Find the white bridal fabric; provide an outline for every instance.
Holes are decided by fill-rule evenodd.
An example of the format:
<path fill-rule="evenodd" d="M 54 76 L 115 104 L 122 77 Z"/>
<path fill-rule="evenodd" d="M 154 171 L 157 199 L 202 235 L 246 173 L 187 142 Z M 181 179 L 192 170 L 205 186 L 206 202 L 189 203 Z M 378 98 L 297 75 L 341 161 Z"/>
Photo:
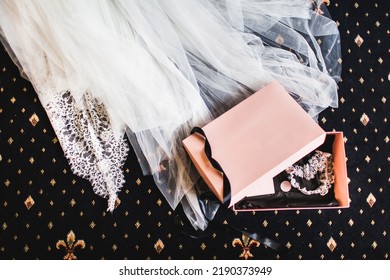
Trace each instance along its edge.
<path fill-rule="evenodd" d="M 155 182 L 173 209 L 181 202 L 185 212 L 195 229 L 205 229 L 207 223 L 199 206 L 194 185 L 198 176 L 183 148 L 181 142 L 194 126 L 202 126 L 274 79 L 278 80 L 307 112 L 314 117 L 328 106 L 337 106 L 337 85 L 341 67 L 338 61 L 340 49 L 339 35 L 336 24 L 318 9 L 320 3 L 304 0 L 164 0 L 65 1 L 53 0 L 14 1 L 2 0 L 0 4 L 0 29 L 2 42 L 24 76 L 32 82 L 46 111 L 74 173 L 89 180 L 97 194 L 108 199 L 108 210 L 114 210 L 117 195 L 124 183 L 123 166 L 128 150 L 122 134 L 126 133 L 136 153 L 144 173 L 153 175 Z"/>

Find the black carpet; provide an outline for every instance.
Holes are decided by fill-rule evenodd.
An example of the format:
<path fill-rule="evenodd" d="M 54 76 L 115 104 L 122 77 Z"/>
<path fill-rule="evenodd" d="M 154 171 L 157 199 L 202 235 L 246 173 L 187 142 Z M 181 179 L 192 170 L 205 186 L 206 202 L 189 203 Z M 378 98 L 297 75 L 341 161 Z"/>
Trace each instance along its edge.
<path fill-rule="evenodd" d="M 341 35 L 343 74 L 339 87 L 339 108 L 326 110 L 319 118 L 320 125 L 327 131 L 335 130 L 344 131 L 351 204 L 349 209 L 335 210 L 316 210 L 234 213 L 226 219 L 226 224 L 247 227 L 282 244 L 282 250 L 275 251 L 254 241 L 229 227 L 211 227 L 204 235 L 192 237 L 176 224 L 175 217 L 181 210 L 173 211 L 155 186 L 151 177 L 142 176 L 135 154 L 131 152 L 125 165 L 126 184 L 119 196 L 120 203 L 113 214 L 106 212 L 106 201 L 93 193 L 91 185 L 86 181 L 72 174 L 47 117 L 30 83 L 23 79 L 2 47 L 0 54 L 0 259 L 60 259 L 64 258 L 97 259 L 235 259 L 243 258 L 264 259 L 388 259 L 390 252 L 390 136 L 389 113 L 390 105 L 389 23 L 390 2 L 386 0 L 379 1 L 349 0 L 331 0 L 329 7 L 332 17 L 338 22 Z"/>

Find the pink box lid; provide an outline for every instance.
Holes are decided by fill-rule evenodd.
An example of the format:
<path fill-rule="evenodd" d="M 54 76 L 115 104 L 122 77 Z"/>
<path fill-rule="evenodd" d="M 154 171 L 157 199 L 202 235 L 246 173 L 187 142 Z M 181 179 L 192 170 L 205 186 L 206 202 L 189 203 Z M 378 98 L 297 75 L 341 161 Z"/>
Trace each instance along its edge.
<path fill-rule="evenodd" d="M 311 118 L 278 82 L 272 82 L 202 128 L 211 146 L 213 158 L 221 165 L 230 182 L 231 192 L 231 201 L 229 206 L 233 205 L 244 197 L 249 196 L 274 193 L 272 178 L 278 174 L 323 143 L 326 135 L 325 131 Z M 200 135 L 194 134 L 183 140 L 184 146 L 200 174 L 217 197 L 223 201 L 223 186 L 222 175 L 212 167 L 204 152 L 204 140 Z"/>

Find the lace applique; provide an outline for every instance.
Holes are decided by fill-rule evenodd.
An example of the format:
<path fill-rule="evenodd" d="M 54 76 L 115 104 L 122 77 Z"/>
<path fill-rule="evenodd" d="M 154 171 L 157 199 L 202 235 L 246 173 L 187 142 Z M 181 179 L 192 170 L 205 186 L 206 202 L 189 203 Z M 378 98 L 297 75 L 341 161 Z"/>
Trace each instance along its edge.
<path fill-rule="evenodd" d="M 117 195 L 125 181 L 122 168 L 126 159 L 129 148 L 127 143 L 124 138 L 115 136 L 112 129 L 107 112 L 103 104 L 92 97 L 90 93 L 86 92 L 83 96 L 82 101 L 76 104 L 76 103 L 70 91 L 58 92 L 47 105 L 46 110 L 63 149 L 64 153 L 70 164 L 72 172 L 77 175 L 90 181 L 96 194 L 104 198 L 108 198 L 108 211 L 114 210 Z"/>

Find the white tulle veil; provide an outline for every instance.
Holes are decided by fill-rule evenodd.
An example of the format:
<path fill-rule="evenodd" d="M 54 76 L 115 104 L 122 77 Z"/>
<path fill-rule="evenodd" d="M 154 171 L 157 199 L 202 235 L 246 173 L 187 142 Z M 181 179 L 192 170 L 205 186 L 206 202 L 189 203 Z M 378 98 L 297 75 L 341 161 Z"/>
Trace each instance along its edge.
<path fill-rule="evenodd" d="M 2 42 L 24 76 L 32 82 L 49 117 L 74 173 L 90 180 L 96 193 L 109 199 L 109 211 L 114 209 L 116 196 L 124 184 L 122 169 L 128 148 L 123 138 L 126 132 L 144 173 L 152 175 L 157 185 L 173 209 L 181 202 L 188 217 L 195 229 L 205 229 L 207 222 L 199 206 L 194 186 L 198 176 L 182 146 L 181 140 L 188 136 L 192 127 L 204 125 L 273 80 L 278 80 L 313 118 L 329 106 L 337 107 L 337 83 L 340 73 L 340 42 L 336 23 L 317 10 L 321 1 L 291 0 L 169 0 L 61 1 L 39 0 L 18 2 L 5 0 L 0 2 L 0 22 Z"/>

